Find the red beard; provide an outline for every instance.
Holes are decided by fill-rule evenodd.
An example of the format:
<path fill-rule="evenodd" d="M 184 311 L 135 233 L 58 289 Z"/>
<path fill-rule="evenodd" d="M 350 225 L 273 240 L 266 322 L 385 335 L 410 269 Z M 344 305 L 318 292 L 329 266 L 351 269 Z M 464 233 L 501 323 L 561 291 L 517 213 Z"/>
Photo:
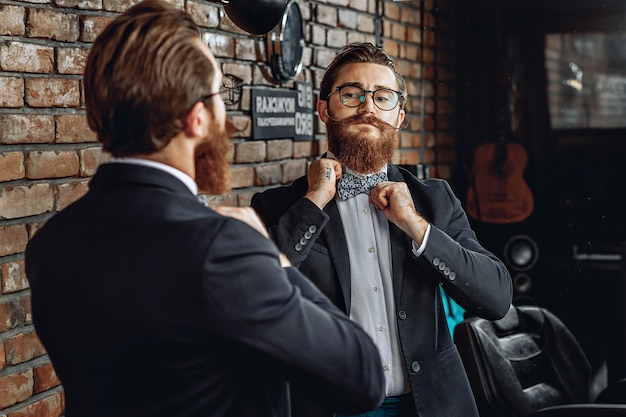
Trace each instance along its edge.
<path fill-rule="evenodd" d="M 238 130 L 235 125 L 228 117 L 225 122 L 226 127 L 221 129 L 217 129 L 210 134 L 203 143 L 196 148 L 195 163 L 195 178 L 199 192 L 214 195 L 221 195 L 231 191 L 230 174 L 230 167 L 228 159 L 228 154 L 230 147 L 230 136 Z"/>
<path fill-rule="evenodd" d="M 399 135 L 397 129 L 391 125 L 371 115 L 357 114 L 357 115 L 338 121 L 330 119 L 327 123 L 328 149 L 343 165 L 361 174 L 377 172 L 386 164 L 390 162 L 395 151 Z M 369 123 L 380 130 L 380 139 L 372 138 L 365 132 L 350 130 L 351 126 L 360 123 Z"/>

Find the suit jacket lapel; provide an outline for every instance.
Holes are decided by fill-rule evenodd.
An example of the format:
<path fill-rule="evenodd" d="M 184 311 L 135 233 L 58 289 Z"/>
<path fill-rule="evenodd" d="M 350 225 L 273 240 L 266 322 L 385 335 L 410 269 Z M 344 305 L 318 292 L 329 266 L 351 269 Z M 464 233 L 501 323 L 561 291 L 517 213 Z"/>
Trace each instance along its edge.
<path fill-rule="evenodd" d="M 407 254 L 411 253 L 412 249 L 412 239 L 407 235 L 393 223 L 389 222 L 389 228 L 391 244 L 392 266 L 392 278 L 396 305 L 399 305 L 403 279 L 405 262 Z M 403 176 L 396 166 L 388 164 L 388 176 L 390 181 L 401 182 L 406 182 Z M 417 201 L 413 198 L 416 208 L 419 213 L 420 209 Z"/>
<path fill-rule="evenodd" d="M 336 202 L 333 198 L 326 206 L 324 210 L 330 218 L 323 231 L 329 253 L 335 266 L 344 298 L 347 314 L 350 314 L 351 292 L 351 272 L 347 244 L 343 227 Z"/>

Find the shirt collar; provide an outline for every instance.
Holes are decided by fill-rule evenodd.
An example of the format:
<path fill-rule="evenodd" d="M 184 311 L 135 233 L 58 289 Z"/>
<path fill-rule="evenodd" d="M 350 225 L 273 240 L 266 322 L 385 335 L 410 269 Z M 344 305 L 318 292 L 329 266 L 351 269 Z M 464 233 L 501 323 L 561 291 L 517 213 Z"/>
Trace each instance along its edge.
<path fill-rule="evenodd" d="M 124 157 L 111 157 L 108 162 L 111 163 L 124 163 L 151 167 L 168 173 L 175 177 L 185 184 L 194 195 L 198 195 L 198 188 L 196 183 L 190 176 L 178 169 L 166 164 L 159 162 L 142 158 Z"/>

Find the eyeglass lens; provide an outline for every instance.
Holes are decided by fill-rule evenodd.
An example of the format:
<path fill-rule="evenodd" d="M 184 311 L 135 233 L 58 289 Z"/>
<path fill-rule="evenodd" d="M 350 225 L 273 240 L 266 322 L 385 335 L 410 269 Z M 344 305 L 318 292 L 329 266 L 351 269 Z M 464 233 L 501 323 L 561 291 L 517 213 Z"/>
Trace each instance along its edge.
<path fill-rule="evenodd" d="M 390 89 L 380 89 L 373 91 L 364 89 L 358 86 L 349 85 L 338 87 L 341 103 L 348 107 L 356 107 L 362 104 L 366 98 L 366 93 L 372 93 L 374 104 L 380 109 L 385 111 L 392 110 L 397 106 L 399 100 L 398 93 Z"/>

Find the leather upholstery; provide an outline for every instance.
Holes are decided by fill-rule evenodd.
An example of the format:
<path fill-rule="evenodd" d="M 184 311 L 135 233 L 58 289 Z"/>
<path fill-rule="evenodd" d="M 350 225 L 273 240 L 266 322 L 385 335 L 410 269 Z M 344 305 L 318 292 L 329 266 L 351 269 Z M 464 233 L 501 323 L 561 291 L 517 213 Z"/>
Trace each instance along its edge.
<path fill-rule="evenodd" d="M 490 321 L 476 317 L 468 318 L 455 327 L 454 338 L 463 361 L 476 399 L 481 417 L 504 416 L 508 417 L 549 416 L 599 416 L 626 415 L 626 405 L 609 405 L 597 406 L 593 404 L 592 372 L 590 364 L 577 341 L 561 320 L 545 309 L 534 306 L 511 306 L 505 317 L 497 321 Z M 612 395 L 613 399 L 621 397 L 626 401 L 626 383 L 622 383 L 619 395 Z M 574 406 L 558 407 L 567 404 L 586 404 L 586 412 Z M 541 414 L 532 414 L 550 407 Z"/>

